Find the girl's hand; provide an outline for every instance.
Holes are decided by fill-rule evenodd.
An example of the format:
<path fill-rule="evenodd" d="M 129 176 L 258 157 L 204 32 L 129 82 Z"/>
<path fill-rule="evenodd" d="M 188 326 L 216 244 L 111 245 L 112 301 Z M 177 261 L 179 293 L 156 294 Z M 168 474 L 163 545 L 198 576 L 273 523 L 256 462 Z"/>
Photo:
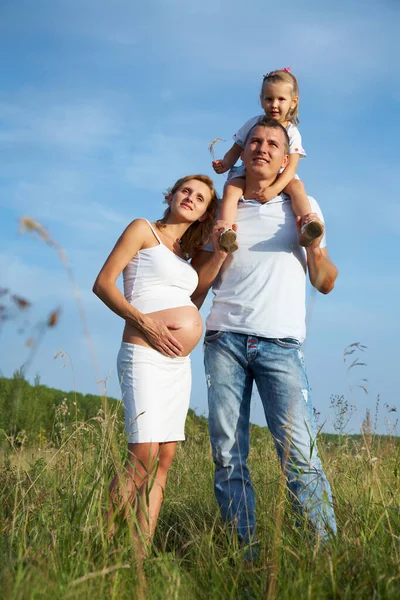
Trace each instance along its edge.
<path fill-rule="evenodd" d="M 182 356 L 183 347 L 177 339 L 171 334 L 170 330 L 177 330 L 182 327 L 176 322 L 169 322 L 157 321 L 147 317 L 142 327 L 142 331 L 151 345 L 162 354 L 169 357 L 175 357 Z"/>
<path fill-rule="evenodd" d="M 229 170 L 229 168 L 225 163 L 223 159 L 218 159 L 220 160 L 216 160 L 212 161 L 212 165 L 215 172 L 219 174 L 222 174 Z"/>
<path fill-rule="evenodd" d="M 261 201 L 263 202 L 267 202 L 273 199 L 277 196 L 276 190 L 271 186 L 268 188 L 266 188 L 260 191 L 259 196 Z M 254 198 L 257 199 L 259 198 Z"/>

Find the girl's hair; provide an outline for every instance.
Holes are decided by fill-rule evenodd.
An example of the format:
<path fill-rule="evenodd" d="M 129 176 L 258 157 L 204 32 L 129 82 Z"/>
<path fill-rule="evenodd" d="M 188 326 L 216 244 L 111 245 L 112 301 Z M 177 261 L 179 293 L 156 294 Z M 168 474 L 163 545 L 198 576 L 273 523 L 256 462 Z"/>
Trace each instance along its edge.
<path fill-rule="evenodd" d="M 261 91 L 261 98 L 262 96 L 265 84 L 273 83 L 284 83 L 292 85 L 292 97 L 296 96 L 299 100 L 299 88 L 297 80 L 295 76 L 291 73 L 289 68 L 277 70 L 271 72 L 264 75 L 263 80 Z M 295 108 L 289 111 L 288 116 L 287 114 L 286 119 L 294 125 L 298 125 L 299 121 L 298 114 L 298 109 L 299 101 L 298 99 Z"/>
<path fill-rule="evenodd" d="M 190 180 L 197 180 L 207 185 L 211 193 L 211 198 L 207 207 L 204 220 L 193 222 L 181 238 L 181 249 L 188 257 L 192 257 L 196 251 L 202 248 L 205 243 L 209 240 L 214 224 L 218 207 L 218 196 L 214 188 L 213 182 L 208 176 L 199 174 L 188 175 L 178 180 L 168 192 L 166 199 L 170 196 L 172 197 L 182 186 Z M 169 205 L 162 218 L 156 222 L 157 226 L 162 229 L 166 226 L 166 222 L 171 212 Z"/>

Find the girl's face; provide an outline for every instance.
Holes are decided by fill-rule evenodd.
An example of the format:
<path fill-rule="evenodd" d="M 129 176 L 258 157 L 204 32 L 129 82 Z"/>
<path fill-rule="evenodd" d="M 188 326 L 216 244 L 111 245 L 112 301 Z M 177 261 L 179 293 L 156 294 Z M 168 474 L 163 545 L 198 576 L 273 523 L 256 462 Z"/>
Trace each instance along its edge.
<path fill-rule="evenodd" d="M 211 192 L 208 186 L 204 182 L 194 179 L 192 179 L 187 181 L 175 192 L 170 200 L 171 213 L 184 217 L 184 220 L 193 223 L 198 220 L 203 221 L 206 217 L 206 212 L 211 199 Z"/>
<path fill-rule="evenodd" d="M 280 83 L 268 83 L 264 84 L 261 96 L 261 104 L 267 117 L 274 119 L 283 125 L 286 125 L 288 113 L 296 107 L 298 100 L 297 96 L 293 96 L 293 90 L 290 83 L 278 82 Z"/>

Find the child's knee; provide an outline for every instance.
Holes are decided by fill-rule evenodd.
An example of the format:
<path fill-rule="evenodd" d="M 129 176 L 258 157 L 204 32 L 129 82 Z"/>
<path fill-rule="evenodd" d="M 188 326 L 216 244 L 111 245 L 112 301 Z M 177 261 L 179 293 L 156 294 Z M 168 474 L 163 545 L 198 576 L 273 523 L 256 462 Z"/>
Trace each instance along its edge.
<path fill-rule="evenodd" d="M 305 188 L 303 183 L 300 179 L 294 178 L 293 178 L 286 187 L 286 192 L 290 195 L 291 192 L 297 194 L 305 193 Z"/>
<path fill-rule="evenodd" d="M 239 199 L 244 191 L 245 187 L 245 182 L 246 182 L 245 178 L 237 177 L 229 180 L 225 183 L 224 190 L 224 197 L 229 196 L 227 197 L 236 198 L 239 194 Z"/>

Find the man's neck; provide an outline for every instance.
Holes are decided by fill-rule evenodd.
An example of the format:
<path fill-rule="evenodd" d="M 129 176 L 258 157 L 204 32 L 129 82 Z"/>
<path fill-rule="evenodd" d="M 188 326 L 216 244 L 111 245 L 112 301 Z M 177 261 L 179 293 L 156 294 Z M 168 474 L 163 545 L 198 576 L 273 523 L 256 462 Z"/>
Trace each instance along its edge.
<path fill-rule="evenodd" d="M 272 178 L 274 179 L 257 180 L 249 178 L 246 178 L 246 182 L 245 189 L 243 195 L 245 199 L 252 199 L 256 200 L 261 203 L 264 203 L 270 200 L 270 194 L 268 194 L 268 190 L 276 181 L 278 177 Z"/>

